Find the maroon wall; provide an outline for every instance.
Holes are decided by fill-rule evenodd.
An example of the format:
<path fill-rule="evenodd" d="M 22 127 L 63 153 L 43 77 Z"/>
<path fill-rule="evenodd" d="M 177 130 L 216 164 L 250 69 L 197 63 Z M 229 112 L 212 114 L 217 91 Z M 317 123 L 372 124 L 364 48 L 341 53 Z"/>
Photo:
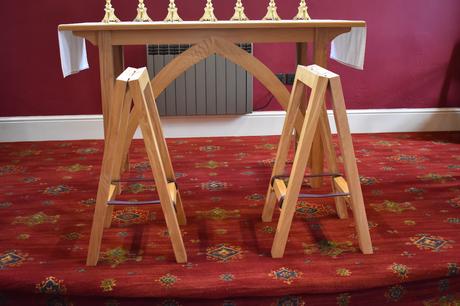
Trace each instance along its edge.
<path fill-rule="evenodd" d="M 310 14 L 315 18 L 344 19 L 359 19 L 368 21 L 368 43 L 365 70 L 360 72 L 331 61 L 330 68 L 342 75 L 348 108 L 410 108 L 460 106 L 460 0 L 388 0 L 380 1 L 358 0 L 309 0 Z M 11 1 L 2 1 L 0 12 L 0 22 L 2 26 L 0 56 L 2 74 L 0 116 L 88 114 L 100 113 L 100 96 L 97 50 L 88 44 L 88 53 L 91 69 L 63 80 L 60 67 L 56 29 L 59 23 L 97 21 L 102 18 L 103 0 L 69 0 Z M 295 68 L 294 45 L 256 45 L 255 54 L 276 72 L 293 72 Z M 205 0 L 176 0 L 183 18 L 189 20 L 197 20 L 201 15 Z M 112 0 L 118 15 L 123 20 L 131 20 L 135 16 L 136 0 Z M 261 19 L 265 13 L 268 0 L 245 0 L 247 15 L 253 19 Z M 126 50 L 127 64 L 134 66 L 145 66 L 145 52 L 143 47 L 131 47 Z M 168 0 L 146 0 L 152 18 L 156 20 L 164 18 Z M 234 0 L 214 0 L 217 18 L 227 19 L 232 15 Z M 295 15 L 299 0 L 278 0 L 279 14 L 286 19 Z M 267 91 L 256 83 L 254 97 L 256 107 L 267 103 Z M 279 109 L 275 101 L 268 109 Z"/>

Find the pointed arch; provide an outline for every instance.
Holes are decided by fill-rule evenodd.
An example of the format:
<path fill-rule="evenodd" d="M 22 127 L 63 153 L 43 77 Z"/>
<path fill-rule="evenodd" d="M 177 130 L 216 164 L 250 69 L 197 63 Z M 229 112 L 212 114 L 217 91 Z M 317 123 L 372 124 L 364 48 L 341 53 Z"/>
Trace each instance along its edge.
<path fill-rule="evenodd" d="M 280 103 L 284 109 L 287 109 L 290 97 L 290 93 L 284 85 L 267 66 L 255 57 L 240 48 L 233 43 L 219 38 L 211 37 L 195 45 L 175 58 L 162 69 L 152 81 L 152 86 L 155 97 L 157 97 L 176 79 L 194 65 L 205 59 L 212 54 L 217 54 L 240 66 L 250 73 L 266 87 Z"/>

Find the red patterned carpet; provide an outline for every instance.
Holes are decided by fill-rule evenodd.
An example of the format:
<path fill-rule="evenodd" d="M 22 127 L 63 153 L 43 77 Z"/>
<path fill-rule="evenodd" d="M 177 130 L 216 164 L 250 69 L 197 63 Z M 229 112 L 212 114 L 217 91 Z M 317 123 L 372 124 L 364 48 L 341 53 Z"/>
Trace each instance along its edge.
<path fill-rule="evenodd" d="M 175 263 L 160 207 L 125 208 L 114 211 L 113 227 L 104 233 L 101 261 L 97 267 L 85 267 L 85 260 L 102 150 L 102 141 L 18 143 L 0 143 L 0 305 L 264 305 L 369 305 L 373 304 L 428 305 L 460 305 L 460 133 L 431 133 L 427 134 L 394 134 L 358 135 L 354 137 L 375 254 L 366 256 L 358 251 L 352 220 L 338 220 L 332 201 L 300 201 L 284 259 L 272 260 L 269 255 L 276 223 L 262 223 L 260 218 L 278 137 L 254 137 L 170 140 L 169 145 L 189 222 L 182 230 L 190 262 L 186 266 Z M 150 176 L 142 141 L 136 141 L 131 154 L 131 177 Z M 137 183 L 124 186 L 124 197 L 131 199 L 156 199 L 153 185 Z"/>

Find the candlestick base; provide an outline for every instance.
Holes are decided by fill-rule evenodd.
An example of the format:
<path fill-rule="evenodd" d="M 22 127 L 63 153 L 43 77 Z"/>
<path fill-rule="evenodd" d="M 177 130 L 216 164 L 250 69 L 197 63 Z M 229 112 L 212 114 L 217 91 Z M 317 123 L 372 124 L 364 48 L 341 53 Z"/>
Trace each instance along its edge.
<path fill-rule="evenodd" d="M 250 19 L 245 15 L 244 10 L 243 3 L 242 5 L 242 0 L 237 0 L 237 2 L 234 9 L 235 9 L 235 12 L 232 18 L 231 17 L 231 21 L 246 21 Z"/>
<path fill-rule="evenodd" d="M 205 8 L 204 9 L 204 15 L 198 20 L 200 21 L 209 22 L 213 22 L 218 21 L 218 20 L 214 14 L 214 10 L 212 2 L 212 0 L 207 0 L 207 3 Z"/>
<path fill-rule="evenodd" d="M 270 0 L 269 6 L 267 8 L 267 13 L 263 20 L 271 20 L 276 21 L 281 20 L 277 12 L 277 8 L 276 4 L 274 0 Z"/>
<path fill-rule="evenodd" d="M 300 4 L 298 8 L 298 13 L 294 18 L 294 20 L 311 20 L 311 19 L 308 13 L 308 8 L 305 0 L 301 0 Z"/>
<path fill-rule="evenodd" d="M 175 4 L 175 2 L 174 0 L 170 0 L 170 3 L 168 9 L 168 13 L 165 19 L 163 20 L 166 22 L 179 22 L 183 21 L 180 17 L 178 13 L 178 9 Z"/>
<path fill-rule="evenodd" d="M 115 10 L 112 6 L 110 0 L 106 0 L 105 10 L 104 8 L 105 13 L 104 17 L 101 22 L 104 23 L 115 23 L 120 22 L 120 21 L 115 14 Z"/>
<path fill-rule="evenodd" d="M 149 16 L 147 12 L 147 8 L 143 2 L 143 0 L 140 0 L 139 3 L 137 10 L 137 15 L 135 19 L 132 21 L 137 22 L 152 22 L 152 20 Z"/>

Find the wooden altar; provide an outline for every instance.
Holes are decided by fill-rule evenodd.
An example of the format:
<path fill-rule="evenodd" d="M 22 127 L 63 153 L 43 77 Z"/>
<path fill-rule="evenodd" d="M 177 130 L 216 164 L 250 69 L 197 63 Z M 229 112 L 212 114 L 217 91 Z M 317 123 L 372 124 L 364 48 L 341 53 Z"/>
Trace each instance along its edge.
<path fill-rule="evenodd" d="M 339 35 L 351 31 L 351 27 L 366 27 L 365 21 L 327 20 L 310 20 L 308 21 L 256 21 L 236 22 L 232 21 L 214 22 L 182 22 L 178 23 L 160 22 L 137 23 L 127 22 L 107 24 L 101 23 L 84 23 L 59 25 L 59 31 L 72 31 L 74 35 L 83 37 L 99 48 L 99 58 L 103 116 L 106 139 L 114 92 L 115 79 L 124 71 L 123 46 L 132 45 L 163 44 L 194 44 L 192 47 L 175 58 L 161 70 L 151 82 L 154 96 L 158 97 L 172 82 L 191 67 L 213 54 L 217 54 L 239 65 L 250 73 L 265 86 L 286 110 L 289 103 L 290 92 L 271 70 L 259 60 L 236 45 L 236 43 L 295 43 L 297 47 L 297 63 L 301 65 L 309 64 L 307 53 L 308 43 L 313 43 L 313 58 L 311 62 L 323 67 L 327 66 L 328 48 L 332 40 Z M 312 174 L 323 173 L 324 154 L 323 149 L 326 136 L 320 130 L 315 137 L 309 162 Z M 126 134 L 127 141 L 122 153 L 126 156 L 132 138 L 138 126 L 141 115 L 139 108 L 134 108 L 129 116 Z M 96 265 L 102 233 L 91 232 L 90 249 L 96 249 L 88 257 L 88 264 Z M 294 123 L 296 132 L 300 134 L 304 120 L 304 112 L 299 112 Z M 325 105 L 321 111 L 320 122 L 328 120 Z M 320 176 L 310 181 L 313 187 L 319 186 L 321 182 Z M 112 210 L 107 208 L 106 218 L 110 218 Z M 303 98 L 302 107 L 306 109 L 307 100 Z"/>

